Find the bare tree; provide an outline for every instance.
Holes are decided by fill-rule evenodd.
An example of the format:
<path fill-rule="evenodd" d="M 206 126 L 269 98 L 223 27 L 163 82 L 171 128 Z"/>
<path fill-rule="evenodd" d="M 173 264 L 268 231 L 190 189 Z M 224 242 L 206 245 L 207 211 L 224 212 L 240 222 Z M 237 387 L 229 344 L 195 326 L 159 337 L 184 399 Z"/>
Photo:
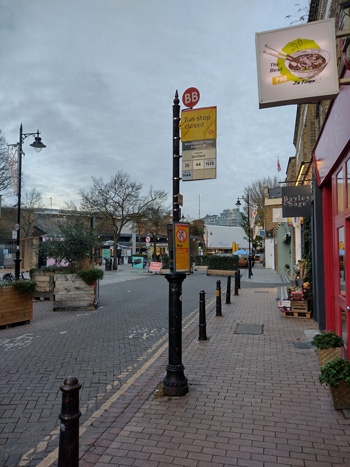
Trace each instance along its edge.
<path fill-rule="evenodd" d="M 34 215 L 34 210 L 43 208 L 42 200 L 42 196 L 40 192 L 35 189 L 37 188 L 33 188 L 30 192 L 25 194 L 22 201 L 21 218 L 21 232 L 24 237 L 30 237 L 33 233 L 33 229 L 35 216 Z"/>
<path fill-rule="evenodd" d="M 285 18 L 287 19 L 291 19 L 290 25 L 292 25 L 296 23 L 303 23 L 307 22 L 309 15 L 309 7 L 307 6 L 301 6 L 300 3 L 296 3 L 294 7 L 298 7 L 297 13 L 296 16 L 291 15 L 287 15 Z"/>
<path fill-rule="evenodd" d="M 0 191 L 2 191 L 8 188 L 11 184 L 11 179 L 9 167 L 8 162 L 8 148 L 6 140 L 1 130 L 0 131 Z"/>
<path fill-rule="evenodd" d="M 163 191 L 150 189 L 149 193 L 145 196 L 141 195 L 142 183 L 131 180 L 130 176 L 122 171 L 118 171 L 116 175 L 112 176 L 108 182 L 104 182 L 102 178 L 92 178 L 93 184 L 89 190 L 80 190 L 79 193 L 81 197 L 81 208 L 94 213 L 98 213 L 107 219 L 109 224 L 113 230 L 115 254 L 117 250 L 119 238 L 123 227 L 130 222 L 135 222 L 137 218 L 142 217 L 146 209 L 151 207 L 154 202 L 165 200 L 167 194 Z M 117 269 L 117 261 L 114 260 L 113 269 Z"/>
<path fill-rule="evenodd" d="M 257 205 L 256 223 L 260 225 L 264 225 L 264 187 L 266 186 L 270 188 L 278 187 L 278 180 L 277 176 L 273 177 L 274 178 L 269 177 L 257 180 L 250 185 L 244 188 L 244 199 L 247 200 L 249 194 L 250 206 Z M 248 209 L 246 204 L 243 210 L 246 217 Z"/>
<path fill-rule="evenodd" d="M 153 205 L 147 208 L 144 213 L 141 221 L 144 225 L 145 229 L 148 233 L 152 235 L 153 239 L 153 258 L 156 259 L 157 257 L 156 249 L 157 247 L 156 243 L 157 239 L 157 235 L 163 232 L 166 232 L 167 224 L 171 223 L 171 213 L 169 208 L 163 206 L 161 202 L 155 202 Z"/>

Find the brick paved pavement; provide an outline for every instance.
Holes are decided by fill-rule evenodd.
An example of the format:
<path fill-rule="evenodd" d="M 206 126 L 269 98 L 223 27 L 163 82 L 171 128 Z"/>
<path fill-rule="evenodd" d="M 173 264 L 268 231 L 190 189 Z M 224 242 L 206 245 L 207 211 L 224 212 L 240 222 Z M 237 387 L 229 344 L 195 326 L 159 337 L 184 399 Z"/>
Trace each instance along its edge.
<path fill-rule="evenodd" d="M 81 424 L 87 420 L 131 377 L 139 370 L 166 341 L 168 322 L 168 285 L 165 277 L 150 275 L 126 265 L 117 272 L 107 272 L 101 284 L 101 300 L 98 310 L 84 311 L 52 312 L 52 303 L 48 301 L 36 302 L 34 306 L 34 317 L 31 324 L 0 330 L 0 466 L 12 467 L 19 466 L 34 467 L 58 445 L 57 432 L 61 400 L 60 385 L 65 377 L 76 374 L 83 386 L 79 396 L 82 413 Z M 203 288 L 207 290 L 209 296 L 215 294 L 215 279 L 199 273 L 186 278 L 183 289 L 183 315 L 185 323 L 192 319 L 198 306 L 198 292 Z"/>
<path fill-rule="evenodd" d="M 171 465 L 200 467 L 239 466 L 259 466 L 266 467 L 280 465 L 312 467 L 330 467 L 350 465 L 350 420 L 345 420 L 342 411 L 334 411 L 329 390 L 318 383 L 318 362 L 314 348 L 301 348 L 297 344 L 309 342 L 311 334 L 317 331 L 317 324 L 312 320 L 281 317 L 276 304 L 276 287 L 266 285 L 275 281 L 276 276 L 264 270 L 256 268 L 253 282 L 244 282 L 239 297 L 232 297 L 230 306 L 223 303 L 223 317 L 216 317 L 214 307 L 207 307 L 207 327 L 208 341 L 197 342 L 197 326 L 191 324 L 184 330 L 183 360 L 190 387 L 190 394 L 180 398 L 162 398 L 156 390 L 164 375 L 164 368 L 167 358 L 166 348 L 161 348 L 146 365 L 117 391 L 94 416 L 81 427 L 80 467 L 99 466 L 143 466 L 158 467 Z M 263 334 L 236 334 L 238 324 L 261 325 Z M 39 467 L 56 464 L 57 451 L 38 465 Z M 265 277 L 266 282 L 264 289 L 260 285 Z M 254 280 L 258 288 L 253 289 Z"/>

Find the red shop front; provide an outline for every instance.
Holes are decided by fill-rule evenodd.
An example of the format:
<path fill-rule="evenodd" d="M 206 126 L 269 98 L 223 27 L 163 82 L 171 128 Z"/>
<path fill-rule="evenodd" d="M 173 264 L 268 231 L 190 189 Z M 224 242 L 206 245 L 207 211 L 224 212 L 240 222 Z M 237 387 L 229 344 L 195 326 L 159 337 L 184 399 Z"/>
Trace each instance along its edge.
<path fill-rule="evenodd" d="M 322 189 L 323 221 L 323 235 L 324 273 L 326 324 L 327 330 L 334 330 L 337 334 L 342 336 L 346 344 L 345 348 L 346 356 L 350 357 L 350 332 L 350 86 L 342 85 L 338 96 L 332 103 L 314 150 L 314 159 L 316 170 L 318 186 Z M 344 78 L 350 78 L 350 71 L 346 71 Z"/>

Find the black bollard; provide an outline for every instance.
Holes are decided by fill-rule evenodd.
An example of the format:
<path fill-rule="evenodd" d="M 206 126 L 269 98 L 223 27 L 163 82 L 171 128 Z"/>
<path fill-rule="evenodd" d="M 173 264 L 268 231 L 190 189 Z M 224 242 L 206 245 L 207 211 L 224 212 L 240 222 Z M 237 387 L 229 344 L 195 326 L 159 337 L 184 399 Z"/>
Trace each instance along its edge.
<path fill-rule="evenodd" d="M 241 274 L 239 269 L 237 270 L 238 280 L 238 289 L 242 288 L 241 287 Z"/>
<path fill-rule="evenodd" d="M 206 321 L 205 300 L 205 291 L 203 290 L 198 294 L 200 295 L 199 302 L 199 340 L 207 340 L 206 329 Z"/>
<path fill-rule="evenodd" d="M 58 418 L 61 420 L 59 444 L 58 467 L 79 467 L 79 419 L 81 415 L 79 408 L 79 392 L 81 385 L 76 377 L 70 376 L 64 380 L 64 381 L 60 388 L 62 392 L 62 403 L 61 412 Z"/>
<path fill-rule="evenodd" d="M 221 281 L 219 280 L 217 281 L 216 294 L 216 316 L 222 316 L 221 301 Z"/>
<path fill-rule="evenodd" d="M 228 276 L 227 278 L 227 282 L 226 299 L 226 304 L 230 304 L 231 303 L 230 299 L 231 293 L 231 276 Z"/>
<path fill-rule="evenodd" d="M 235 290 L 234 295 L 237 296 L 239 295 L 238 290 L 239 289 L 238 285 L 239 281 L 240 273 L 241 272 L 237 271 L 235 273 Z"/>

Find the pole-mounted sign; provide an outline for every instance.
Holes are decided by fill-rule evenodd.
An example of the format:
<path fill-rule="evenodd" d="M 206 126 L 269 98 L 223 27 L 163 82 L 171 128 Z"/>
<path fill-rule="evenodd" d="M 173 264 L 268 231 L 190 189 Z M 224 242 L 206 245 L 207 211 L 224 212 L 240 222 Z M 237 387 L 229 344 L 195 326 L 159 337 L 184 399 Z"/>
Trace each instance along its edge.
<path fill-rule="evenodd" d="M 183 104 L 188 108 L 191 108 L 198 104 L 200 96 L 199 90 L 193 87 L 189 87 L 183 94 L 182 99 Z"/>
<path fill-rule="evenodd" d="M 216 179 L 216 107 L 209 107 L 205 108 L 200 108 L 192 110 L 183 110 L 181 114 L 181 122 L 182 160 L 182 180 L 186 181 L 212 179 Z"/>
<path fill-rule="evenodd" d="M 190 272 L 190 225 L 187 223 L 175 223 L 174 227 L 175 265 L 175 272 Z"/>

